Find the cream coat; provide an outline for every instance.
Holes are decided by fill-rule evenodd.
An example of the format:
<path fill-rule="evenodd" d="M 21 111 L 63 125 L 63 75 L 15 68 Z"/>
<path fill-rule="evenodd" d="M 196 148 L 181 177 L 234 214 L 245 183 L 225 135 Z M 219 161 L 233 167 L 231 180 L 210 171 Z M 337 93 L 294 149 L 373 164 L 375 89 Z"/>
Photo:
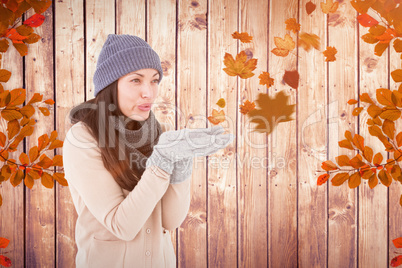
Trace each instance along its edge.
<path fill-rule="evenodd" d="M 169 184 L 169 174 L 156 167 L 146 169 L 141 179 L 134 190 L 130 192 L 120 187 L 104 166 L 96 142 L 81 121 L 71 127 L 66 136 L 63 147 L 63 157 L 65 173 L 74 205 L 78 214 L 75 232 L 75 237 L 78 250 L 76 258 L 76 267 L 83 268 L 93 268 L 153 267 L 157 268 L 168 267 L 176 267 L 176 259 L 169 231 L 179 227 L 187 215 L 190 202 L 190 180 L 174 185 Z"/>

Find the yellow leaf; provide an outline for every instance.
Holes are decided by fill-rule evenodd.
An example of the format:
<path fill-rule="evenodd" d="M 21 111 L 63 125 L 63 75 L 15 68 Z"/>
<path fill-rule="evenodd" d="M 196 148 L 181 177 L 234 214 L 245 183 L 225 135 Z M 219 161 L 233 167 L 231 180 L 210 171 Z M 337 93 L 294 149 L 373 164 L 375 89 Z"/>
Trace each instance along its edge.
<path fill-rule="evenodd" d="M 332 0 L 326 0 L 325 4 L 324 2 L 322 2 L 320 3 L 323 13 L 327 14 L 331 13 L 335 13 L 338 8 L 339 4 L 336 0 L 335 2 Z"/>
<path fill-rule="evenodd" d="M 254 73 L 251 72 L 256 69 L 257 59 L 253 59 L 247 60 L 247 55 L 244 50 L 240 52 L 240 53 L 236 55 L 236 60 L 234 60 L 232 55 L 228 53 L 225 53 L 224 59 L 224 63 L 226 67 L 226 68 L 222 69 L 230 76 L 238 76 L 241 78 L 245 79 L 254 76 Z"/>
<path fill-rule="evenodd" d="M 279 37 L 274 37 L 274 42 L 277 47 L 278 48 L 274 48 L 271 52 L 278 56 L 280 56 L 284 57 L 288 55 L 290 51 L 294 49 L 295 47 L 295 43 L 290 35 L 286 34 L 284 39 L 283 39 Z"/>
<path fill-rule="evenodd" d="M 226 103 L 224 98 L 220 98 L 216 104 L 220 107 L 223 108 L 225 107 Z"/>
<path fill-rule="evenodd" d="M 222 110 L 218 112 L 217 110 L 213 109 L 212 114 L 212 116 L 209 116 L 208 119 L 212 124 L 216 125 L 220 123 L 225 121 L 225 114 L 223 110 Z"/>

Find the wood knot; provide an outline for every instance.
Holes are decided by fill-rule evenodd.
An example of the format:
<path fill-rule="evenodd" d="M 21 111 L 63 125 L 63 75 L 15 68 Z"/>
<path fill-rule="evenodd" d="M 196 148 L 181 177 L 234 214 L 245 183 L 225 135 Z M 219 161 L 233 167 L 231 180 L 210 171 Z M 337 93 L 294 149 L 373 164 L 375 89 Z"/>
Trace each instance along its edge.
<path fill-rule="evenodd" d="M 162 69 L 163 73 L 164 76 L 168 76 L 169 74 L 169 70 L 170 70 L 172 66 L 170 62 L 166 60 L 164 61 L 162 61 L 161 64 Z"/>
<path fill-rule="evenodd" d="M 375 68 L 378 62 L 378 60 L 374 58 L 368 57 L 364 60 L 364 65 L 366 66 L 366 70 L 368 73 L 372 72 Z"/>
<path fill-rule="evenodd" d="M 251 60 L 249 59 L 253 58 L 253 53 L 252 49 L 248 48 L 244 50 L 246 51 L 245 52 L 247 56 L 247 60 Z"/>
<path fill-rule="evenodd" d="M 195 28 L 200 29 L 198 30 L 206 29 L 207 27 L 207 22 L 205 16 L 205 14 L 198 14 L 200 15 L 196 15 L 194 19 L 191 23 L 191 25 Z"/>
<path fill-rule="evenodd" d="M 196 1 L 192 1 L 191 4 L 192 7 L 198 7 L 199 5 L 200 4 Z"/>

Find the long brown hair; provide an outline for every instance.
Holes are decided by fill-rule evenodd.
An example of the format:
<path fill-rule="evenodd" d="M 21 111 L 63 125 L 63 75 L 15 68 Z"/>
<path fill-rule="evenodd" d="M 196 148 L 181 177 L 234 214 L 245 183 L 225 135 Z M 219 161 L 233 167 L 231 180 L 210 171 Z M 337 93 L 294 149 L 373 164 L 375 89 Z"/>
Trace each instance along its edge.
<path fill-rule="evenodd" d="M 72 125 L 81 121 L 85 124 L 89 131 L 96 140 L 99 146 L 104 166 L 109 171 L 116 181 L 121 187 L 130 191 L 135 187 L 139 180 L 137 176 L 130 167 L 129 161 L 126 156 L 123 160 L 119 160 L 119 151 L 125 155 L 125 147 L 119 144 L 118 134 L 116 128 L 109 128 L 110 125 L 114 125 L 114 121 L 109 124 L 109 119 L 119 117 L 127 118 L 121 111 L 118 105 L 117 94 L 117 80 L 99 92 L 95 98 L 82 103 L 73 108 L 69 115 Z M 134 119 L 129 122 L 134 124 Z"/>

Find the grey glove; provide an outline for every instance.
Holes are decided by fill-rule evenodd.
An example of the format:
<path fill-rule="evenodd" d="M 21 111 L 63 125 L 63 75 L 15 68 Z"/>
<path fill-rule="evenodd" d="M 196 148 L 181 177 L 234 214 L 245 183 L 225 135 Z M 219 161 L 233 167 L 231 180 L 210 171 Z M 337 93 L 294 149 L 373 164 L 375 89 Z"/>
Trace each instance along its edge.
<path fill-rule="evenodd" d="M 154 146 L 153 151 L 146 163 L 146 167 L 157 166 L 172 175 L 175 163 L 182 160 L 199 156 L 206 156 L 212 154 L 225 147 L 234 140 L 234 135 L 230 134 L 222 134 L 223 130 L 222 125 L 210 128 L 192 129 L 185 129 L 163 132 L 159 138 L 158 144 Z"/>
<path fill-rule="evenodd" d="M 170 184 L 177 184 L 183 182 L 191 177 L 192 172 L 193 168 L 193 157 L 189 157 L 191 158 L 186 158 L 182 160 L 178 161 L 174 163 L 174 167 L 172 173 L 170 177 Z"/>

